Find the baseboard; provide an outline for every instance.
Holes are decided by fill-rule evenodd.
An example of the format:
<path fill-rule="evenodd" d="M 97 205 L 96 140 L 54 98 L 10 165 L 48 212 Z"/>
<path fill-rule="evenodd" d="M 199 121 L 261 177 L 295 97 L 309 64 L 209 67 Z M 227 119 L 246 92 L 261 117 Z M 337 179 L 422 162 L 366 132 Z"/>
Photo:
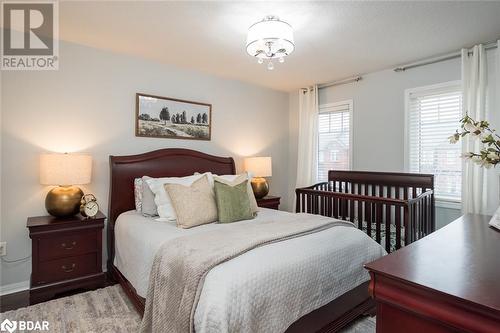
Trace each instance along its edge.
<path fill-rule="evenodd" d="M 21 281 L 23 282 L 14 283 L 6 285 L 0 286 L 0 296 L 27 290 L 30 288 L 30 281 Z"/>

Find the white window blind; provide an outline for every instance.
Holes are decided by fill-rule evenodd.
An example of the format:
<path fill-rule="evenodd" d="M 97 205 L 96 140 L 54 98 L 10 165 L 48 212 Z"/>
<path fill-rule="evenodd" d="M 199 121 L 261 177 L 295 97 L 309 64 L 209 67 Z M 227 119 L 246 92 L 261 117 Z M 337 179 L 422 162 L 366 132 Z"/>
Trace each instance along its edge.
<path fill-rule="evenodd" d="M 438 86 L 420 88 L 407 91 L 408 155 L 409 171 L 417 173 L 429 173 L 435 175 L 435 194 L 437 199 L 448 201 L 461 201 L 461 171 L 462 167 L 461 154 L 461 144 L 449 144 L 448 137 L 452 135 L 458 127 L 462 114 L 462 94 L 460 85 L 456 83 L 451 83 Z"/>
<path fill-rule="evenodd" d="M 328 181 L 328 170 L 348 170 L 351 166 L 351 136 L 352 100 L 338 103 L 320 105 L 318 119 L 318 181 Z"/>

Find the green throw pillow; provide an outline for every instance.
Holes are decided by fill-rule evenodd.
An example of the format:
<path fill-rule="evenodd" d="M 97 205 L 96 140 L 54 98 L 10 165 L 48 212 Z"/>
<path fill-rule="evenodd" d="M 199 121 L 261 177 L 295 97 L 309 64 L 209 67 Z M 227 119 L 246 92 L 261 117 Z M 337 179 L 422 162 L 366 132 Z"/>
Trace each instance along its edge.
<path fill-rule="evenodd" d="M 229 223 L 242 220 L 253 219 L 254 217 L 251 207 L 250 201 L 247 190 L 247 180 L 235 186 L 231 186 L 215 180 L 214 185 L 218 216 L 219 223 Z"/>

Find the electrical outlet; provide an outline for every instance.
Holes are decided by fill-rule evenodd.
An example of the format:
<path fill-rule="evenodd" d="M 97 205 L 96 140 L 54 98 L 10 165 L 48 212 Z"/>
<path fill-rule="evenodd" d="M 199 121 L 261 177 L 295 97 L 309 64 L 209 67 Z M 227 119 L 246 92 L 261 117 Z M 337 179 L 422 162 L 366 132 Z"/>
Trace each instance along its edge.
<path fill-rule="evenodd" d="M 7 242 L 0 242 L 0 256 L 6 256 L 7 254 Z"/>

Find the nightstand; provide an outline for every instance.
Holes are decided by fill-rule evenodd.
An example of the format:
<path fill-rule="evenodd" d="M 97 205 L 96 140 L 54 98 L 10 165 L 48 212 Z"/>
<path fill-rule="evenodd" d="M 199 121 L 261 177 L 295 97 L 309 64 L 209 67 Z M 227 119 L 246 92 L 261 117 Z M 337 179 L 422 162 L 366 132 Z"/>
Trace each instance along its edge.
<path fill-rule="evenodd" d="M 105 215 L 100 212 L 93 218 L 84 218 L 79 214 L 71 217 L 61 218 L 50 216 L 28 217 L 27 226 L 32 243 L 32 270 L 30 288 L 30 305 L 51 299 L 58 293 L 76 289 L 95 289 L 104 285 L 105 276 L 102 270 L 102 232 L 104 225 Z"/>
<path fill-rule="evenodd" d="M 261 207 L 273 209 L 278 210 L 279 208 L 280 201 L 280 197 L 272 196 L 267 196 L 265 197 L 260 199 L 256 199 L 257 203 L 258 206 Z"/>

